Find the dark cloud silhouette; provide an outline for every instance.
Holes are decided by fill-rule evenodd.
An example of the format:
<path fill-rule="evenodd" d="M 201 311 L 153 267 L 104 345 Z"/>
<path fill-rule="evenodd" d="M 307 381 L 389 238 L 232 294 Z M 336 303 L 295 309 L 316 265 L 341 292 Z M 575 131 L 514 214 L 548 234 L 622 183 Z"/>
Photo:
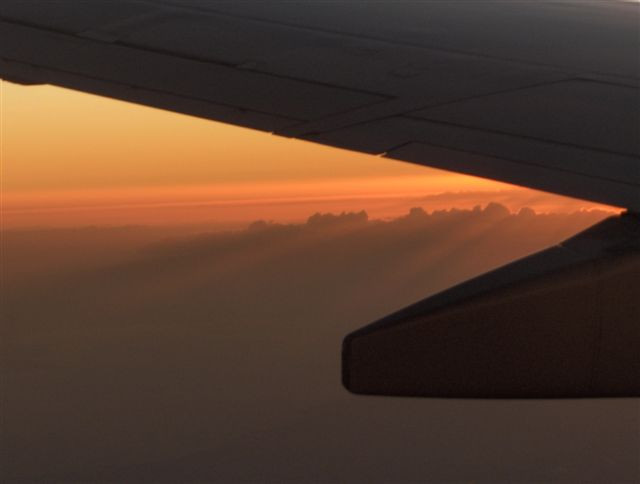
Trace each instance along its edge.
<path fill-rule="evenodd" d="M 162 481 L 357 482 L 410 481 L 629 481 L 637 477 L 637 400 L 509 402 L 368 398 L 349 395 L 340 387 L 339 366 L 340 341 L 344 334 L 383 315 L 469 277 L 558 242 L 606 216 L 600 211 L 542 215 L 525 208 L 514 214 L 498 203 L 481 208 L 427 212 L 419 208 L 390 221 L 370 220 L 366 213 L 316 214 L 300 225 L 258 221 L 241 231 L 186 234 L 132 227 L 56 233 L 14 233 L 11 245 L 3 237 L 4 259 L 12 259 L 12 277 L 5 280 L 2 316 L 3 471 L 5 480 Z M 35 253 L 45 273 L 19 271 Z M 81 247 L 88 256 L 73 262 Z M 47 259 L 65 260 L 64 268 Z"/>

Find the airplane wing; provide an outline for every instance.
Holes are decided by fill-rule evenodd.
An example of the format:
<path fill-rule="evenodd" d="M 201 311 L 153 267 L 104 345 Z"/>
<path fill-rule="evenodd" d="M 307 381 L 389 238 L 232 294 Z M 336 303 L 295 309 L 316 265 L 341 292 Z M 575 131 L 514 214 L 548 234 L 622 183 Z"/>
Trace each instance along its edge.
<path fill-rule="evenodd" d="M 26 84 L 47 83 L 329 145 L 489 178 L 629 209 L 627 214 L 613 218 L 565 243 L 433 296 L 347 336 L 343 346 L 343 383 L 352 392 L 370 394 L 463 397 L 547 397 L 640 396 L 640 297 L 640 163 L 640 4 L 621 1 L 466 1 L 344 1 L 48 0 L 0 0 L 0 78 Z"/>
<path fill-rule="evenodd" d="M 413 1 L 377 2 L 148 0 L 144 1 L 2 0 L 0 7 L 0 78 L 27 83 L 48 83 L 321 143 L 489 178 L 640 211 L 640 46 L 639 27 L 640 4 L 614 1 Z"/>

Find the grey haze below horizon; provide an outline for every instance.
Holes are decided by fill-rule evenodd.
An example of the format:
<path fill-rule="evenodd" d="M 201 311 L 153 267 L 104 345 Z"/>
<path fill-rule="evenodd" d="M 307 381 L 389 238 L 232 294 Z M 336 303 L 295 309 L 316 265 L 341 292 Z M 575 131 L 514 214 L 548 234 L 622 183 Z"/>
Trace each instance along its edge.
<path fill-rule="evenodd" d="M 474 401 L 377 398 L 351 396 L 340 386 L 340 341 L 346 333 L 403 306 L 480 273 L 560 241 L 603 218 L 603 212 L 541 215 L 526 209 L 514 215 L 498 204 L 479 210 L 454 210 L 427 214 L 417 208 L 404 217 L 385 222 L 368 220 L 366 214 L 316 215 L 303 224 L 254 224 L 243 231 L 206 233 L 170 239 L 144 228 L 98 228 L 3 232 L 2 380 L 4 480 L 19 480 L 277 482 L 496 481 L 632 482 L 638 479 L 637 452 L 640 444 L 638 399 L 563 401 Z"/>

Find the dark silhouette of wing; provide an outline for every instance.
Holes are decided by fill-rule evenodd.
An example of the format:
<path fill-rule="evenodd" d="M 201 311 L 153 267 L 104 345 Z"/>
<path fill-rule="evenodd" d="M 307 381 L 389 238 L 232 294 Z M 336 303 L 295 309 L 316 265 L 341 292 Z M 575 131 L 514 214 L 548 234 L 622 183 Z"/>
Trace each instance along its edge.
<path fill-rule="evenodd" d="M 352 392 L 366 394 L 476 398 L 640 397 L 640 219 L 632 214 L 610 218 L 559 245 L 525 258 L 430 297 L 348 335 L 343 343 L 343 383 Z"/>

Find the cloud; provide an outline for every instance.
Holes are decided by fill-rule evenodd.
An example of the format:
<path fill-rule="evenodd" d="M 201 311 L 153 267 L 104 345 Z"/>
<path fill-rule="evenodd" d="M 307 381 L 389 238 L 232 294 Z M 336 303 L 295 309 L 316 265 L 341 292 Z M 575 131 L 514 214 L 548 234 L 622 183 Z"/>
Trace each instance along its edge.
<path fill-rule="evenodd" d="M 364 212 L 313 215 L 299 225 L 257 221 L 243 230 L 194 234 L 145 233 L 143 228 L 97 229 L 61 234 L 33 233 L 4 251 L 17 268 L 36 253 L 49 272 L 11 279 L 5 287 L 3 305 L 3 439 L 8 450 L 7 479 L 147 481 L 298 481 L 302 480 L 363 482 L 416 480 L 623 480 L 636 473 L 637 409 L 634 401 L 528 402 L 470 402 L 352 397 L 341 388 L 339 374 L 340 341 L 344 334 L 385 314 L 467 278 L 560 241 L 604 217 L 605 213 L 539 214 L 525 208 L 514 214 L 498 203 L 472 209 L 427 212 L 418 207 L 393 220 L 373 220 Z M 82 247 L 97 260 L 73 265 L 72 258 Z M 47 257 L 69 261 L 64 271 L 47 262 Z"/>

